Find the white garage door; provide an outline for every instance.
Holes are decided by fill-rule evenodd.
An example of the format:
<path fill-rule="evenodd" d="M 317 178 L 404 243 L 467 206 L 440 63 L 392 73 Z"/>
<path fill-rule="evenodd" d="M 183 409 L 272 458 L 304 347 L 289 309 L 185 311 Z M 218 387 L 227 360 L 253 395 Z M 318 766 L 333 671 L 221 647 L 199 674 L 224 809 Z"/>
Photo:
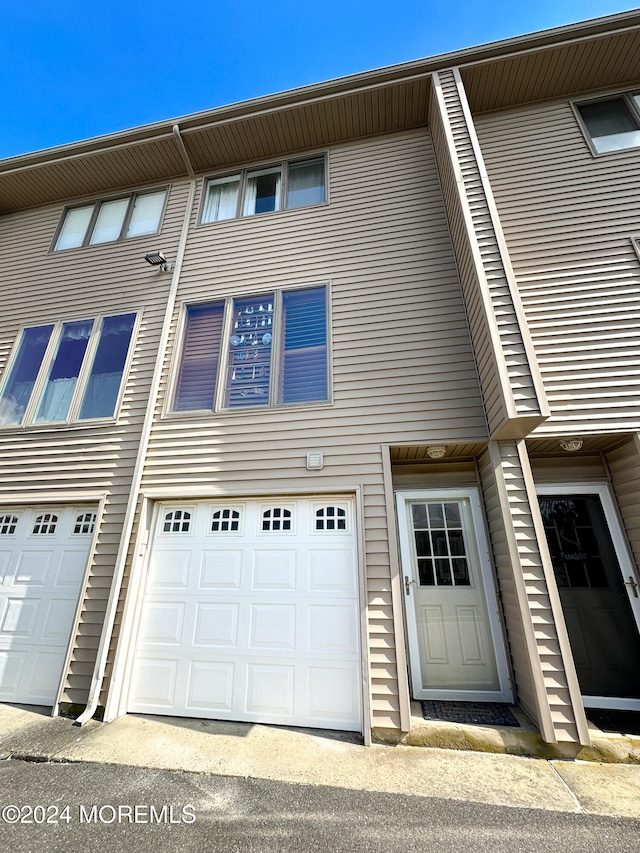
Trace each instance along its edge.
<path fill-rule="evenodd" d="M 128 711 L 361 731 L 361 683 L 357 571 L 352 501 L 303 499 L 161 506 L 153 544 L 128 705 Z"/>
<path fill-rule="evenodd" d="M 94 508 L 60 508 L 0 510 L 0 700 L 20 703 L 50 705 L 54 703 L 65 659 L 96 520 Z"/>

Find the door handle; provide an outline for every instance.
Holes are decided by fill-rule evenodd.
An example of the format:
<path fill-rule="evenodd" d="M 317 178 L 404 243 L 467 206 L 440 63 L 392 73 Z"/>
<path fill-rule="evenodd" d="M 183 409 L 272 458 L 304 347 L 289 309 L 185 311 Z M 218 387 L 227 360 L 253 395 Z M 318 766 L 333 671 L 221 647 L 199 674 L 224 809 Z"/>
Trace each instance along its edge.
<path fill-rule="evenodd" d="M 406 596 L 410 595 L 410 586 L 411 584 L 415 584 L 418 582 L 415 580 L 410 580 L 408 576 L 405 575 L 405 584 Z"/>
<path fill-rule="evenodd" d="M 630 574 L 628 581 L 624 584 L 631 587 L 634 597 L 639 598 L 638 589 L 638 585 Z"/>

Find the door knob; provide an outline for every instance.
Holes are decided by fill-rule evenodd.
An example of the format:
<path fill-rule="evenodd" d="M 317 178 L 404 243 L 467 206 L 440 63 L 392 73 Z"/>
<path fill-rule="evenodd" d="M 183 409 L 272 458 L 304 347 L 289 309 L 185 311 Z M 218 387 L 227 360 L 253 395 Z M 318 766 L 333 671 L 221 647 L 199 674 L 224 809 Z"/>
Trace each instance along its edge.
<path fill-rule="evenodd" d="M 410 580 L 408 576 L 405 575 L 405 585 L 406 595 L 410 595 L 410 585 L 413 584 L 417 584 L 416 580 Z"/>

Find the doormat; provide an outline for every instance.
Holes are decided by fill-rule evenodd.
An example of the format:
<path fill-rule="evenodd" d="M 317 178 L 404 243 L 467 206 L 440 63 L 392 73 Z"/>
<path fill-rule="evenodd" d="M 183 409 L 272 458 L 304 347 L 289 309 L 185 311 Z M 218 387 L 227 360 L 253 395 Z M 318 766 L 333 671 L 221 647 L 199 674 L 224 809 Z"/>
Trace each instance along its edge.
<path fill-rule="evenodd" d="M 585 713 L 589 722 L 593 724 L 603 731 L 632 735 L 640 735 L 640 711 L 631 711 L 607 709 L 586 709 Z"/>
<path fill-rule="evenodd" d="M 423 700 L 421 702 L 424 720 L 434 720 L 471 725 L 482 725 L 520 727 L 519 723 L 511 711 L 508 705 L 497 703 L 478 703 Z"/>

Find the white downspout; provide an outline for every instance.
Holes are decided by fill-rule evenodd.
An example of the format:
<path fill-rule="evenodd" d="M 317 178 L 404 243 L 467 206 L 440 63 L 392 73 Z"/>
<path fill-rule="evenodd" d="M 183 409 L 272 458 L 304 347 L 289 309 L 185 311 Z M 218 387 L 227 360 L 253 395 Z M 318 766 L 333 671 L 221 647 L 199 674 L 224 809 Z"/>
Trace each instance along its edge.
<path fill-rule="evenodd" d="M 74 723 L 80 727 L 93 717 L 98 706 L 111 639 L 135 516 L 146 457 L 172 321 L 180 275 L 185 253 L 190 221 L 195 198 L 196 182 L 194 173 L 181 137 L 178 125 L 173 125 L 173 131 L 176 142 L 190 178 L 189 192 L 167 302 L 154 370 L 132 480 L 115 567 L 95 664 L 86 708 Z"/>

